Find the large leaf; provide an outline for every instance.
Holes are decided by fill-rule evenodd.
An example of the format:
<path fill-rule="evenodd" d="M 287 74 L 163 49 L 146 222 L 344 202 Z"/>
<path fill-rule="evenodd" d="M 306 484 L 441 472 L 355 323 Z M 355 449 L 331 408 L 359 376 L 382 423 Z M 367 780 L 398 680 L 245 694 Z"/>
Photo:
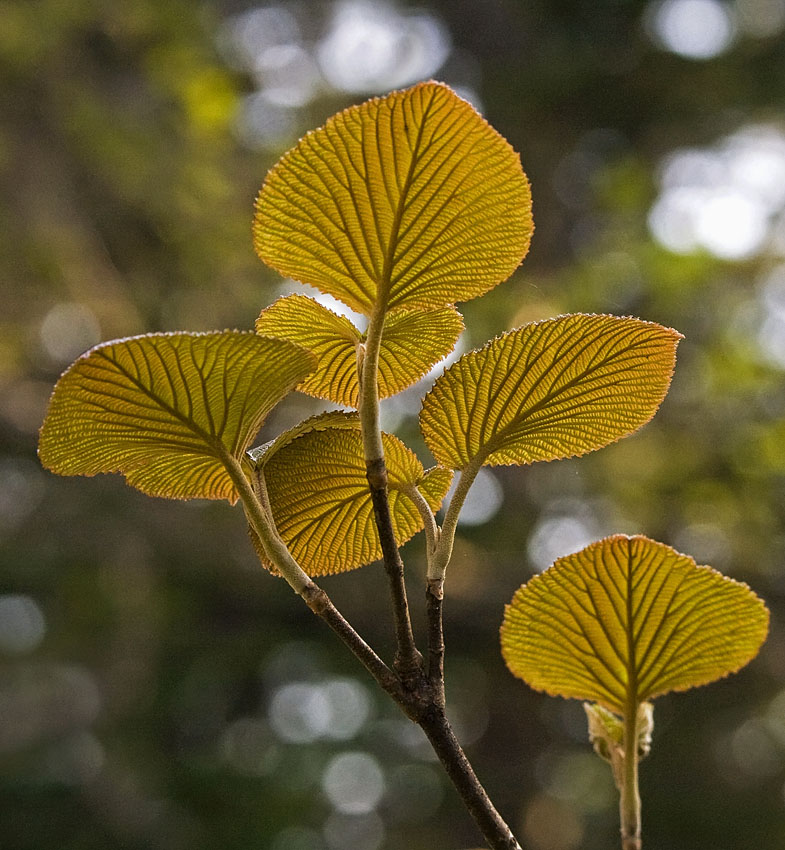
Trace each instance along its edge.
<path fill-rule="evenodd" d="M 728 578 L 665 545 L 641 536 L 629 537 L 617 535 L 595 543 L 577 553 L 557 560 L 554 565 L 519 589 L 507 607 L 501 631 L 502 653 L 510 670 L 533 687 L 553 695 L 592 700 L 621 715 L 628 701 L 640 703 L 670 691 L 679 691 L 711 682 L 741 668 L 757 654 L 768 630 L 768 612 L 762 601 L 745 585 Z"/>
<path fill-rule="evenodd" d="M 304 392 L 349 407 L 358 407 L 359 387 L 357 368 L 357 351 L 366 338 L 350 321 L 305 296 L 295 294 L 280 299 L 261 312 L 256 322 L 256 331 L 262 335 L 291 340 L 310 349 L 318 357 L 318 366 L 298 388 Z M 384 398 L 401 391 L 419 379 L 436 363 L 451 352 L 464 326 L 460 315 L 452 306 L 424 312 L 395 311 L 386 316 L 380 351 L 378 382 L 379 397 Z"/>
<path fill-rule="evenodd" d="M 302 568 L 311 576 L 347 571 L 381 558 L 382 554 L 366 474 L 361 435 L 358 429 L 344 427 L 310 431 L 281 447 L 264 461 L 264 472 L 271 509 L 279 533 Z M 406 491 L 417 485 L 433 511 L 437 510 L 451 483 L 451 471 L 438 467 L 426 472 L 417 458 L 401 441 L 389 434 L 382 434 L 389 479 L 389 502 L 396 539 L 401 545 L 424 527 L 422 517 Z"/>
<path fill-rule="evenodd" d="M 614 442 L 649 421 L 667 393 L 675 362 L 675 350 L 681 335 L 672 329 L 636 319 L 599 315 L 573 314 L 530 324 L 496 338 L 480 350 L 467 353 L 440 377 L 424 400 L 419 422 L 426 441 L 439 464 L 461 470 L 473 461 L 489 465 L 522 464 L 581 455 Z"/>
<path fill-rule="evenodd" d="M 370 315 L 375 306 L 437 308 L 481 295 L 513 273 L 528 249 L 532 231 L 530 190 L 518 157 L 506 141 L 466 102 L 441 83 L 427 82 L 345 110 L 329 119 L 323 127 L 305 136 L 269 173 L 257 201 L 253 240 L 260 258 L 282 273 L 333 295 L 356 310 Z"/>
<path fill-rule="evenodd" d="M 238 494 L 223 463 L 228 455 L 240 461 L 270 410 L 315 367 L 314 355 L 293 343 L 240 332 L 217 332 L 204 334 L 182 333 L 147 335 L 105 343 L 84 354 L 62 375 L 54 390 L 40 436 L 39 453 L 42 463 L 57 474 L 68 475 L 122 472 L 130 484 L 151 495 L 185 499 L 200 498 L 237 500 Z"/>

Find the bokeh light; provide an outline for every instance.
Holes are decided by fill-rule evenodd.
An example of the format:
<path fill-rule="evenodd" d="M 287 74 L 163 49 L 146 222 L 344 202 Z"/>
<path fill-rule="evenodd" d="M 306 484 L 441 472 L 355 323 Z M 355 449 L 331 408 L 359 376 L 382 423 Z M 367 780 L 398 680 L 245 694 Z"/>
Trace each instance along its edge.
<path fill-rule="evenodd" d="M 19 594 L 0 595 L 0 652 L 5 652 L 11 654 L 24 654 L 37 648 L 45 636 L 46 626 L 44 615 L 36 601 L 27 595 Z"/>
<path fill-rule="evenodd" d="M 329 801 L 338 812 L 351 815 L 360 815 L 367 814 L 375 810 L 379 804 L 385 791 L 385 782 L 382 770 L 377 760 L 367 752 L 346 752 L 333 757 L 327 764 L 322 777 L 322 788 Z"/>
<path fill-rule="evenodd" d="M 385 829 L 383 821 L 376 812 L 360 815 L 351 815 L 336 811 L 325 822 L 323 833 L 330 850 L 379 850 L 382 846 L 385 836 Z"/>
<path fill-rule="evenodd" d="M 664 48 L 685 58 L 696 60 L 705 60 L 713 58 L 724 52 L 732 43 L 735 33 L 735 23 L 730 5 L 722 0 L 665 0 L 654 5 L 650 12 L 650 25 L 654 35 Z"/>
<path fill-rule="evenodd" d="M 321 69 L 328 82 L 337 89 L 352 92 L 371 92 L 393 89 L 432 76 L 444 62 L 450 50 L 447 32 L 432 14 L 425 12 L 404 13 L 389 4 L 359 0 L 343 0 L 335 5 L 329 28 L 317 49 Z"/>
<path fill-rule="evenodd" d="M 747 126 L 710 148 L 678 150 L 667 157 L 661 168 L 660 193 L 649 213 L 649 226 L 654 237 L 672 252 L 687 254 L 703 249 L 724 260 L 744 260 L 761 253 L 770 242 L 776 221 L 785 206 L 785 133 L 774 126 Z"/>
<path fill-rule="evenodd" d="M 450 34 L 436 14 L 426 10 L 406 10 L 393 3 L 368 0 L 337 0 L 311 9 L 295 4 L 275 4 L 256 8 L 231 18 L 220 33 L 218 43 L 228 62 L 253 76 L 257 89 L 243 99 L 235 124 L 238 137 L 246 146 L 276 148 L 295 140 L 301 125 L 301 110 L 320 95 L 332 92 L 373 93 L 398 88 L 435 75 L 451 53 Z M 471 88 L 463 87 L 459 92 L 475 103 L 477 95 Z"/>

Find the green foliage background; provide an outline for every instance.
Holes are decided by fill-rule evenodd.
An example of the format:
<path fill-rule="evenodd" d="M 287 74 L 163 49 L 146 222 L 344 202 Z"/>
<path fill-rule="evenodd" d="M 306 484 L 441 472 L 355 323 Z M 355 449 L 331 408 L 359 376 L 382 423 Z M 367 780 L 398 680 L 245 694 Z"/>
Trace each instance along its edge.
<path fill-rule="evenodd" d="M 0 8 L 0 666 L 0 846 L 19 850 L 131 848 L 269 848 L 273 850 L 393 850 L 477 845 L 474 828 L 411 729 L 303 605 L 256 563 L 240 511 L 222 505 L 149 500 L 112 478 L 57 479 L 38 468 L 35 437 L 52 384 L 70 360 L 99 339 L 173 329 L 251 328 L 260 308 L 279 294 L 281 281 L 254 258 L 250 230 L 253 200 L 266 171 L 282 151 L 337 109 L 390 87 L 346 93 L 324 83 L 262 147 L 245 144 L 235 131 L 237 110 L 254 90 L 253 78 L 218 49 L 228 20 L 251 7 L 238 2 L 3 0 Z M 447 585 L 448 694 L 456 727 L 491 795 L 531 850 L 598 850 L 616 844 L 617 816 L 609 770 L 589 752 L 581 706 L 531 693 L 505 671 L 497 646 L 503 604 L 535 568 L 534 540 L 575 531 L 645 533 L 749 583 L 772 607 L 772 633 L 759 659 L 741 674 L 708 688 L 657 700 L 653 752 L 642 768 L 646 850 L 719 850 L 784 846 L 785 707 L 785 373 L 757 341 L 767 311 L 763 283 L 782 260 L 774 250 L 732 262 L 704 252 L 673 254 L 654 241 L 647 226 L 663 158 L 680 147 L 710 146 L 748 124 L 785 125 L 785 38 L 739 33 L 730 49 L 706 62 L 685 59 L 657 46 L 645 30 L 653 9 L 643 2 L 432 0 L 415 6 L 440 24 L 453 48 L 435 77 L 479 94 L 486 117 L 519 151 L 533 187 L 536 229 L 531 254 L 510 282 L 466 306 L 468 349 L 521 322 L 573 311 L 627 313 L 675 327 L 685 335 L 671 392 L 653 422 L 639 434 L 585 458 L 497 472 L 505 504 L 486 524 L 462 530 Z M 372 643 L 391 648 L 383 575 L 374 566 L 324 581 L 329 594 Z M 386 791 L 373 812 L 337 812 L 323 788 L 325 771 L 345 752 L 365 753 L 382 769 Z M 325 2 L 281 4 L 299 21 L 305 46 L 316 47 L 334 8 Z M 288 739 L 276 724 L 283 693 L 307 693 L 316 706 Z M 263 438 L 319 409 L 299 395 L 277 411 Z M 420 543 L 404 550 L 415 607 L 423 594 Z M 736 0 L 736 17 L 781 13 L 780 4 Z M 415 408 L 403 409 L 402 434 L 417 450 Z M 332 705 L 340 735 L 320 728 Z"/>

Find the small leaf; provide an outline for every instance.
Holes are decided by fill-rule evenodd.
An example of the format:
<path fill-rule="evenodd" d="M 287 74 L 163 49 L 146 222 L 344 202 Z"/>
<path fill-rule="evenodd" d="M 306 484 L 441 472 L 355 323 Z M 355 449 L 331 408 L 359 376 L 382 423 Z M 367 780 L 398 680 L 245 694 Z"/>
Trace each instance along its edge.
<path fill-rule="evenodd" d="M 318 357 L 318 366 L 297 389 L 348 407 L 358 407 L 359 385 L 357 373 L 357 349 L 364 341 L 364 335 L 348 320 L 308 297 L 296 294 L 279 299 L 262 312 L 256 322 L 256 331 L 262 335 L 290 340 L 310 349 Z M 452 350 L 463 327 L 462 317 L 453 307 L 423 312 L 394 311 L 386 316 L 381 346 L 378 379 L 379 397 L 384 398 L 401 391 L 416 381 Z"/>
<path fill-rule="evenodd" d="M 311 576 L 347 571 L 379 559 L 382 553 L 376 528 L 359 430 L 330 428 L 310 431 L 284 446 L 266 461 L 264 469 L 270 504 L 278 531 L 303 569 Z M 389 478 L 389 501 L 396 539 L 401 545 L 423 528 L 423 521 L 412 500 L 402 491 L 409 487 L 421 485 L 421 491 L 433 510 L 437 510 L 449 487 L 451 476 L 450 471 L 434 469 L 426 473 L 416 456 L 397 438 L 383 433 L 383 441 Z"/>
<path fill-rule="evenodd" d="M 675 349 L 681 335 L 674 330 L 642 320 L 601 315 L 573 314 L 530 324 L 496 338 L 482 349 L 464 355 L 438 379 L 424 400 L 419 422 L 426 442 L 439 464 L 461 470 L 477 458 L 484 465 L 522 464 L 581 455 L 607 445 L 636 430 L 651 419 L 666 394 L 675 363 Z"/>
<path fill-rule="evenodd" d="M 669 691 L 679 691 L 714 681 L 741 668 L 757 654 L 768 630 L 768 612 L 763 602 L 744 584 L 732 580 L 669 547 L 642 536 L 629 537 L 617 535 L 595 543 L 577 553 L 557 560 L 553 566 L 521 587 L 507 606 L 501 631 L 502 654 L 511 672 L 534 688 L 550 694 L 593 701 L 621 715 L 628 701 L 638 704 Z"/>
<path fill-rule="evenodd" d="M 379 394 L 381 398 L 393 395 L 403 390 L 421 378 L 442 359 L 451 353 L 464 327 L 461 315 L 452 306 L 434 310 L 408 312 L 400 309 L 386 315 L 379 357 L 380 357 L 378 378 Z"/>
<path fill-rule="evenodd" d="M 279 450 L 300 437 L 312 431 L 331 429 L 346 429 L 360 431 L 361 423 L 357 413 L 344 411 L 328 411 L 308 418 L 280 434 L 266 443 L 248 450 L 247 455 L 254 468 L 262 469 L 270 458 Z"/>
<path fill-rule="evenodd" d="M 39 453 L 43 465 L 61 475 L 91 475 L 104 472 L 121 472 L 131 485 L 150 495 L 184 499 L 200 498 L 237 500 L 238 494 L 223 463 L 228 455 L 240 460 L 270 411 L 315 365 L 313 355 L 296 344 L 238 332 L 152 334 L 104 343 L 83 355 L 62 375 L 54 390 L 40 436 Z"/>
<path fill-rule="evenodd" d="M 427 82 L 348 109 L 330 118 L 322 128 L 308 134 L 271 169 L 257 200 L 253 239 L 260 258 L 283 274 L 326 291 L 359 312 L 370 315 L 377 304 L 387 310 L 399 306 L 422 309 L 442 307 L 479 296 L 507 278 L 515 270 L 528 249 L 532 231 L 530 190 L 518 157 L 506 141 L 468 104 L 443 84 Z"/>

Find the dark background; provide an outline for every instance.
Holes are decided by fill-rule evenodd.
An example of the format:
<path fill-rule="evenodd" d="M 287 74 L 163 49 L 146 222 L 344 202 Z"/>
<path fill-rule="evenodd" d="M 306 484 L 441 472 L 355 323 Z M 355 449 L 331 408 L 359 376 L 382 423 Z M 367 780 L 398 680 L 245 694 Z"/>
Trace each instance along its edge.
<path fill-rule="evenodd" d="M 448 697 L 455 726 L 491 795 L 529 850 L 605 850 L 619 842 L 615 793 L 607 766 L 590 753 L 580 704 L 535 694 L 505 671 L 497 646 L 503 605 L 537 568 L 610 532 L 645 533 L 749 583 L 771 604 L 773 629 L 761 654 L 746 670 L 720 683 L 656 701 L 654 751 L 642 767 L 646 850 L 727 850 L 785 846 L 785 239 L 785 2 L 781 0 L 591 0 L 441 0 L 417 5 L 301 2 L 255 7 L 240 2 L 3 0 L 0 9 L 0 847 L 12 850 L 203 850 L 416 850 L 476 847 L 479 837 L 417 734 L 290 590 L 256 564 L 240 511 L 222 504 L 149 500 L 115 477 L 56 479 L 36 464 L 36 436 L 54 380 L 77 354 L 100 340 L 156 330 L 250 328 L 259 310 L 282 292 L 282 281 L 255 258 L 249 238 L 253 199 L 268 168 L 299 136 L 344 106 L 433 75 L 468 96 L 520 153 L 533 187 L 536 230 L 530 255 L 511 280 L 465 307 L 467 350 L 520 323 L 573 310 L 630 314 L 676 327 L 685 335 L 671 392 L 654 420 L 638 434 L 582 459 L 492 472 L 474 506 L 484 523 L 462 526 L 447 585 Z M 322 582 L 341 609 L 387 658 L 392 648 L 383 575 L 374 565 Z M 423 634 L 421 540 L 404 549 L 416 628 Z M 416 447 L 417 395 L 388 404 L 388 423 Z M 319 408 L 297 395 L 278 409 L 263 437 Z"/>

